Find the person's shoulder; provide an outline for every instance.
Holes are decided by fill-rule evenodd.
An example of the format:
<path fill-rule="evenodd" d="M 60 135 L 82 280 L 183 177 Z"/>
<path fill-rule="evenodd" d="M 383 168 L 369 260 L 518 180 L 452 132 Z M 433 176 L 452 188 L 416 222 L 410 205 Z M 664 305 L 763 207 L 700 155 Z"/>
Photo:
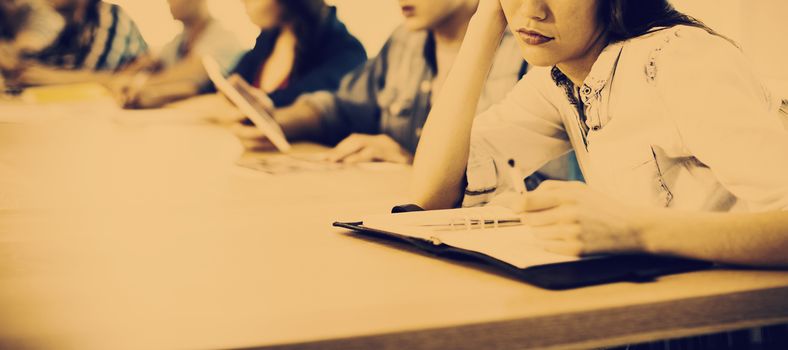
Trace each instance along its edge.
<path fill-rule="evenodd" d="M 97 5 L 100 14 L 116 14 L 120 18 L 131 18 L 122 6 L 114 3 L 109 3 L 105 1 L 99 1 Z"/>
<path fill-rule="evenodd" d="M 720 34 L 714 33 L 705 28 L 687 25 L 678 25 L 673 27 L 659 28 L 638 37 L 629 40 L 625 42 L 626 46 L 642 51 L 665 51 L 691 49 L 699 53 L 708 50 L 736 50 L 738 49 L 735 43 Z"/>
<path fill-rule="evenodd" d="M 327 10 L 328 12 L 325 18 L 324 23 L 319 30 L 316 38 L 323 50 L 334 48 L 351 49 L 361 52 L 365 52 L 364 47 L 360 40 L 350 32 L 344 23 L 338 17 L 336 7 L 330 6 Z"/>
<path fill-rule="evenodd" d="M 413 30 L 408 28 L 404 25 L 400 25 L 394 29 L 386 41 L 383 51 L 392 54 L 400 53 L 400 55 L 407 55 L 416 54 L 423 55 L 425 46 L 427 43 L 429 36 L 429 32 L 425 30 Z"/>
<path fill-rule="evenodd" d="M 240 44 L 236 34 L 231 31 L 219 21 L 214 19 L 210 21 L 204 32 L 203 37 L 204 38 L 217 44 L 222 44 L 236 46 L 240 46 Z"/>
<path fill-rule="evenodd" d="M 330 5 L 326 10 L 325 14 L 317 32 L 320 39 L 327 40 L 348 40 L 350 39 L 357 40 L 353 34 L 349 30 L 343 21 L 338 16 L 336 7 Z"/>
<path fill-rule="evenodd" d="M 98 10 L 99 16 L 104 16 L 120 23 L 128 23 L 132 27 L 136 27 L 136 24 L 131 15 L 121 6 L 117 4 L 113 3 L 109 3 L 105 1 L 99 1 L 97 7 L 98 5 Z"/>
<path fill-rule="evenodd" d="M 661 28 L 641 36 L 629 40 L 623 43 L 629 57 L 644 65 L 644 71 L 649 81 L 657 81 L 658 77 L 678 71 L 685 72 L 690 69 L 709 69 L 722 66 L 730 68 L 737 66 L 746 65 L 746 60 L 742 52 L 734 42 L 723 36 L 712 32 L 704 28 L 685 25 L 680 25 L 667 28 Z"/>

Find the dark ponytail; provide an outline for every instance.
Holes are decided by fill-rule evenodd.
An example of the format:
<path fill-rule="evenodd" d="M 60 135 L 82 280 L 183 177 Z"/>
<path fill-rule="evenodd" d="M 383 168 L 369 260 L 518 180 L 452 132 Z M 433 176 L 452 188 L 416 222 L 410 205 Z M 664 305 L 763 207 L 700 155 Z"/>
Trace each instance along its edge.
<path fill-rule="evenodd" d="M 609 43 L 613 43 L 633 38 L 647 33 L 657 28 L 683 25 L 701 28 L 712 34 L 721 36 L 702 22 L 690 16 L 677 11 L 667 0 L 600 0 L 598 19 L 605 29 L 606 38 Z"/>

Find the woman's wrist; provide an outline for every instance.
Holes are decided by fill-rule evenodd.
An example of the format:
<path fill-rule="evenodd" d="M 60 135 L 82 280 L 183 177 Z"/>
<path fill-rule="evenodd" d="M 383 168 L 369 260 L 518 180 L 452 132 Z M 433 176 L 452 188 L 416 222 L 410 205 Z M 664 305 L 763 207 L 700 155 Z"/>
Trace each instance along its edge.
<path fill-rule="evenodd" d="M 639 209 L 633 216 L 633 230 L 637 241 L 640 245 L 639 249 L 644 253 L 660 255 L 663 254 L 669 254 L 664 242 L 668 239 L 666 236 L 671 231 L 667 227 L 674 224 L 674 221 L 678 219 L 669 209 L 656 209 L 650 208 L 648 209 Z"/>

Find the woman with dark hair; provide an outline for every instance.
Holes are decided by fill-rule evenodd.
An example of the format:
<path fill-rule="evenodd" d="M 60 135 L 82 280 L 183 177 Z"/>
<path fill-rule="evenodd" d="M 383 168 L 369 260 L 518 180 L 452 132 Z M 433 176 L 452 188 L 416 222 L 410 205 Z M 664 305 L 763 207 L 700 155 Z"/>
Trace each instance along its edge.
<path fill-rule="evenodd" d="M 117 5 L 104 2 L 100 0 L 48 0 L 51 4 L 62 16 L 66 22 L 65 27 L 53 44 L 35 56 L 38 63 L 27 66 L 19 77 L 20 83 L 27 85 L 40 85 L 101 80 L 108 79 L 111 73 L 125 66 L 147 52 L 147 45 L 133 20 Z"/>
<path fill-rule="evenodd" d="M 462 201 L 465 206 L 496 200 L 504 202 L 520 213 L 547 250 L 572 256 L 605 253 L 647 253 L 694 258 L 729 264 L 788 267 L 788 135 L 777 112 L 777 104 L 756 77 L 739 48 L 699 22 L 674 10 L 666 0 L 482 0 L 451 74 L 425 126 L 415 160 L 413 184 L 416 202 L 429 209 L 446 208 Z M 531 64 L 546 68 L 528 73 L 504 101 L 474 119 L 475 104 L 494 50 L 507 25 L 516 35 L 522 56 Z M 524 175 L 573 148 L 588 184 L 548 181 L 534 191 L 518 196 L 521 185 L 505 176 L 510 158 Z"/>
<path fill-rule="evenodd" d="M 323 0 L 243 0 L 250 20 L 261 29 L 254 48 L 241 59 L 234 71 L 253 86 L 269 94 L 276 107 L 290 105 L 301 93 L 325 90 L 336 90 L 340 80 L 345 74 L 366 61 L 366 53 L 361 43 L 347 31 L 346 27 L 337 18 L 335 8 L 327 6 Z"/>
<path fill-rule="evenodd" d="M 290 106 L 301 94 L 319 91 L 336 91 L 343 76 L 364 63 L 367 57 L 363 45 L 351 34 L 337 17 L 336 9 L 325 4 L 324 0 L 243 0 L 249 19 L 261 29 L 253 49 L 243 56 L 233 71 L 231 79 L 236 79 L 266 93 L 275 107 Z M 218 93 L 194 98 L 175 104 L 180 108 L 191 111 L 195 118 L 231 122 L 242 119 L 240 112 Z M 214 90 L 211 85 L 202 92 Z"/>

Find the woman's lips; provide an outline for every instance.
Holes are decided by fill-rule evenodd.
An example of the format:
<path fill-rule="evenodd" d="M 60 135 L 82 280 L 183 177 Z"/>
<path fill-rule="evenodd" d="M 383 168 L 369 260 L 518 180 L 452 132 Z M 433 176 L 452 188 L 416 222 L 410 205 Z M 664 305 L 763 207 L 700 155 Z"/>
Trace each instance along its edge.
<path fill-rule="evenodd" d="M 541 45 L 553 40 L 554 38 L 543 35 L 535 31 L 524 29 L 519 29 L 517 32 L 520 37 L 526 44 L 531 45 Z"/>
<path fill-rule="evenodd" d="M 402 12 L 405 17 L 411 17 L 415 15 L 415 7 L 413 6 L 402 6 L 401 8 Z"/>

